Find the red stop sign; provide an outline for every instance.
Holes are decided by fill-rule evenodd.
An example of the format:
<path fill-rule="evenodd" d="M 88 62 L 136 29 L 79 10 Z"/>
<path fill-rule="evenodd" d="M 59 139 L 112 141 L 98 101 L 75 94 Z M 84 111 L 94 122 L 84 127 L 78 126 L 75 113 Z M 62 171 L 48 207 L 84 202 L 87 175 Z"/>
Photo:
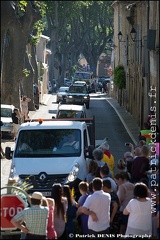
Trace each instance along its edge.
<path fill-rule="evenodd" d="M 0 226 L 1 224 L 1 230 L 13 230 L 18 229 L 12 225 L 10 221 L 18 212 L 22 211 L 25 207 L 25 202 L 17 195 L 2 195 L 1 198 L 1 221 Z"/>

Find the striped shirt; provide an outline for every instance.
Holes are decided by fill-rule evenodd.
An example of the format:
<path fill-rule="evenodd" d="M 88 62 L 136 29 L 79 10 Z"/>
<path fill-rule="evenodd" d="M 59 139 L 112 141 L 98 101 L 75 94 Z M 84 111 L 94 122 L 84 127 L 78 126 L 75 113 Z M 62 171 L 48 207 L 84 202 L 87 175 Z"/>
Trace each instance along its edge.
<path fill-rule="evenodd" d="M 16 222 L 19 221 L 23 220 L 25 222 L 26 226 L 29 231 L 30 234 L 43 235 L 47 236 L 47 231 L 48 215 L 49 209 L 50 208 L 41 206 L 35 205 L 20 211 L 17 215 L 16 214 L 13 218 Z"/>

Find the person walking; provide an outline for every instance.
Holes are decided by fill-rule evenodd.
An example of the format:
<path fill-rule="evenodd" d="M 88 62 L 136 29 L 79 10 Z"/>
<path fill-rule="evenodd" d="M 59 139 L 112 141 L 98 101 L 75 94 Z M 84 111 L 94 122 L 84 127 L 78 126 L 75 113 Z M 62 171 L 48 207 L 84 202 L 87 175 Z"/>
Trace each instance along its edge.
<path fill-rule="evenodd" d="M 51 198 L 54 199 L 55 203 L 54 214 L 54 223 L 55 229 L 57 233 L 57 238 L 63 237 L 65 234 L 66 217 L 68 205 L 67 199 L 64 197 L 63 196 L 63 189 L 61 184 L 59 183 L 54 183 L 52 187 Z"/>
<path fill-rule="evenodd" d="M 20 127 L 20 122 L 21 118 L 20 113 L 18 108 L 14 108 L 13 112 L 11 117 L 12 117 L 13 124 L 14 134 L 14 141 L 16 139 L 19 127 Z"/>
<path fill-rule="evenodd" d="M 106 142 L 104 142 L 101 146 L 101 150 L 102 150 L 104 154 L 102 160 L 104 162 L 108 164 L 110 171 L 112 175 L 112 179 L 114 176 L 114 166 L 115 168 L 114 156 L 110 153 L 109 148 L 109 144 Z"/>
<path fill-rule="evenodd" d="M 93 151 L 93 153 L 92 153 L 94 158 L 96 161 L 98 165 L 98 167 L 96 171 L 96 177 L 100 177 L 100 170 L 101 166 L 104 166 L 105 164 L 108 165 L 106 162 L 102 161 L 102 160 L 104 156 L 104 155 L 103 151 L 99 148 L 95 148 Z M 109 173 L 109 177 L 112 177 L 112 174 L 110 170 Z"/>
<path fill-rule="evenodd" d="M 95 177 L 92 183 L 93 183 L 93 194 L 89 195 L 85 201 L 83 205 L 79 211 L 87 215 L 89 215 L 88 222 L 88 226 L 89 232 L 90 234 L 94 234 L 95 237 L 98 238 L 98 234 L 107 234 L 109 233 L 110 221 L 110 208 L 111 198 L 109 193 L 105 193 L 102 189 L 103 183 L 102 179 L 97 177 L 96 179 Z"/>
<path fill-rule="evenodd" d="M 82 233 L 85 234 L 89 234 L 88 225 L 88 215 L 81 213 L 79 210 L 80 207 L 83 206 L 84 203 L 89 195 L 88 193 L 89 189 L 89 185 L 88 182 L 86 182 L 82 181 L 81 183 L 80 181 L 78 188 L 79 186 L 79 190 L 81 194 L 81 195 L 76 206 L 77 206 L 78 209 L 76 214 L 78 219 L 79 215 L 80 217 L 80 224 L 82 229 Z"/>
<path fill-rule="evenodd" d="M 148 145 L 143 145 L 141 149 L 141 155 L 140 157 L 136 157 L 133 162 L 133 164 L 131 170 L 131 178 L 134 184 L 135 183 L 137 182 L 140 181 L 140 179 L 144 178 L 148 178 L 147 175 L 148 173 L 147 172 L 150 168 L 150 161 L 149 159 L 150 149 Z"/>
<path fill-rule="evenodd" d="M 129 183 L 128 176 L 127 172 L 123 172 L 115 174 L 115 182 L 117 183 L 118 187 L 117 195 L 119 199 L 120 203 L 120 208 L 119 210 L 121 213 L 122 218 L 120 224 L 120 234 L 125 234 L 126 228 L 127 226 L 128 216 L 124 215 L 123 212 L 124 209 L 128 203 L 133 197 L 134 184 L 130 182 Z"/>
<path fill-rule="evenodd" d="M 22 232 L 26 234 L 25 239 L 46 239 L 47 233 L 47 224 L 49 211 L 48 207 L 43 207 L 42 204 L 42 200 L 43 196 L 42 193 L 38 192 L 34 192 L 31 197 L 30 202 L 31 200 L 31 207 L 26 208 L 23 210 L 19 212 L 11 219 L 11 223 L 16 227 L 20 229 L 21 229 Z M 25 222 L 25 226 L 24 224 Z"/>
<path fill-rule="evenodd" d="M 103 191 L 109 193 L 111 197 L 110 214 L 110 233 L 114 233 L 118 234 L 119 233 L 120 225 L 120 214 L 119 210 L 120 204 L 119 199 L 117 195 L 118 194 L 114 192 L 111 187 L 111 182 L 107 179 L 103 181 Z"/>
<path fill-rule="evenodd" d="M 149 125 L 147 125 L 149 124 L 145 122 L 143 125 L 143 129 L 141 130 L 139 134 L 139 139 L 141 137 L 145 137 L 146 139 L 146 143 L 147 145 L 151 143 L 152 143 L 152 134 L 153 132 L 151 130 Z"/>
<path fill-rule="evenodd" d="M 66 223 L 65 227 L 66 237 L 67 239 L 72 238 L 74 237 L 70 237 L 70 233 L 75 234 L 75 224 L 74 220 L 76 219 L 76 215 L 77 209 L 76 205 L 77 203 L 72 196 L 70 186 L 68 185 L 63 185 L 63 197 L 66 197 L 68 202 L 68 206 L 66 214 Z"/>
<path fill-rule="evenodd" d="M 107 179 L 111 182 L 111 185 L 114 192 L 117 192 L 117 185 L 115 181 L 110 177 L 109 176 L 109 169 L 108 165 L 105 165 L 101 167 L 100 170 L 100 175 L 103 181 Z"/>
<path fill-rule="evenodd" d="M 21 103 L 21 113 L 24 119 L 24 121 L 25 121 L 29 120 L 28 111 L 29 113 L 28 108 L 28 104 L 31 100 L 32 99 L 25 97 L 27 96 L 22 96 Z"/>
<path fill-rule="evenodd" d="M 53 199 L 44 197 L 42 199 L 42 206 L 47 206 L 49 209 L 49 213 L 47 227 L 47 238 L 48 240 L 51 239 L 57 239 L 57 234 L 54 227 L 54 211 L 55 203 Z"/>
<path fill-rule="evenodd" d="M 96 176 L 96 171 L 98 167 L 97 161 L 95 160 L 91 160 L 89 163 L 88 169 L 88 173 L 86 177 L 86 180 L 89 184 Z"/>
<path fill-rule="evenodd" d="M 149 198 L 147 198 L 148 191 L 147 187 L 144 183 L 140 182 L 140 183 L 135 184 L 134 193 L 134 198 L 129 201 L 129 202 L 123 211 L 123 214 L 129 216 L 128 219 L 127 228 L 125 234 L 127 235 L 131 235 L 131 237 L 132 239 L 132 236 L 139 235 L 141 236 L 146 234 L 148 235 L 152 235 L 152 216 L 151 203 L 151 199 Z"/>

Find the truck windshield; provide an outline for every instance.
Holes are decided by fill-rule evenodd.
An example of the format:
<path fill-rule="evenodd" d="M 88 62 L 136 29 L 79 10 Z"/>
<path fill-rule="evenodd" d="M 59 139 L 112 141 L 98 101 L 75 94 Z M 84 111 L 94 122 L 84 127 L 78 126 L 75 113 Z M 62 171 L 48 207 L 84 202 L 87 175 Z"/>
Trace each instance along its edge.
<path fill-rule="evenodd" d="M 80 130 L 76 129 L 43 129 L 39 130 L 24 130 L 20 131 L 15 151 L 15 157 L 28 157 L 28 158 L 32 157 L 36 158 L 37 157 L 65 157 L 80 156 L 81 152 L 81 139 Z"/>
<path fill-rule="evenodd" d="M 71 87 L 70 85 L 69 92 L 72 93 L 85 93 L 86 95 L 87 91 L 87 87 L 85 86 L 76 86 L 72 85 Z"/>
<path fill-rule="evenodd" d="M 74 78 L 79 79 L 85 79 L 88 80 L 86 79 L 91 79 L 91 74 L 86 72 L 76 72 L 75 71 Z"/>

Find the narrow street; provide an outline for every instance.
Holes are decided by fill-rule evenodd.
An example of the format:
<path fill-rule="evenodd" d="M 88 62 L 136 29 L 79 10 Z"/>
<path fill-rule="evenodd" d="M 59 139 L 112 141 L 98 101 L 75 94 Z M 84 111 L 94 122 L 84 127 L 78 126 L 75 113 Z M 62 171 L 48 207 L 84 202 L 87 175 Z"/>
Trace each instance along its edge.
<path fill-rule="evenodd" d="M 109 103 L 109 99 L 106 95 L 98 94 L 91 94 L 91 100 L 90 109 L 87 110 L 87 117 L 95 116 L 96 140 L 102 140 L 106 137 L 108 138 L 108 142 L 110 146 L 110 151 L 113 155 L 115 159 L 115 173 L 116 171 L 116 164 L 119 158 L 123 158 L 124 152 L 131 150 L 125 146 L 125 142 L 129 142 L 134 143 L 126 130 L 119 117 L 113 108 Z M 56 95 L 46 95 L 46 102 L 42 105 L 40 105 L 40 109 L 34 112 L 29 113 L 31 119 L 33 118 L 37 118 L 47 119 L 51 118 L 56 115 L 56 110 L 58 106 L 56 102 Z M 5 186 L 7 182 L 11 163 L 11 161 L 6 159 L 1 159 L 1 187 Z M 10 146 L 14 150 L 14 141 L 10 139 L 4 138 L 2 140 L 2 146 L 5 151 L 5 146 Z M 126 123 L 129 127 L 132 123 L 132 129 L 136 128 L 137 134 L 138 137 L 138 127 L 134 126 L 130 119 L 129 117 L 126 121 Z M 124 111 L 121 108 L 121 116 Z"/>

